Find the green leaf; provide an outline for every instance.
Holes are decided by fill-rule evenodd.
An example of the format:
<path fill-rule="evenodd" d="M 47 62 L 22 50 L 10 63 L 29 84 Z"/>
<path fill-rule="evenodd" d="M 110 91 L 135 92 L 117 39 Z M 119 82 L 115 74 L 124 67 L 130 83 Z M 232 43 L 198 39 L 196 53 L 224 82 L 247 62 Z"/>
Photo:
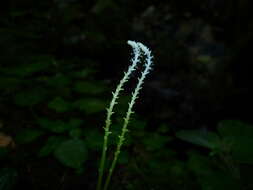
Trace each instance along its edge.
<path fill-rule="evenodd" d="M 105 110 L 106 104 L 105 102 L 99 99 L 91 98 L 86 98 L 88 99 L 83 99 L 77 100 L 74 104 L 74 106 L 78 108 L 82 111 L 83 111 L 88 114 L 92 114 L 100 112 Z"/>
<path fill-rule="evenodd" d="M 56 98 L 49 102 L 48 105 L 49 108 L 55 110 L 57 112 L 65 112 L 70 110 L 71 106 L 71 105 L 62 98 L 60 97 L 56 97 Z"/>
<path fill-rule="evenodd" d="M 57 75 L 53 77 L 43 79 L 47 82 L 47 84 L 50 86 L 58 88 L 59 87 L 64 87 L 69 85 L 71 81 L 67 76 L 60 74 Z"/>
<path fill-rule="evenodd" d="M 44 132 L 38 129 L 23 129 L 22 131 L 17 134 L 16 138 L 15 138 L 17 142 L 23 144 L 30 143 L 37 139 L 39 137 L 44 134 Z"/>
<path fill-rule="evenodd" d="M 87 143 L 87 145 L 90 149 L 95 150 L 100 150 L 103 144 L 103 135 L 96 129 L 91 129 L 86 131 L 85 132 L 85 139 Z"/>
<path fill-rule="evenodd" d="M 13 69 L 7 68 L 4 70 L 6 74 L 12 75 L 20 77 L 24 77 L 32 75 L 32 74 L 46 70 L 52 63 L 52 59 L 51 57 L 43 56 L 33 56 L 35 57 L 31 57 L 31 58 L 29 61 L 33 63 L 25 64 L 21 65 L 14 68 Z"/>
<path fill-rule="evenodd" d="M 69 135 L 73 138 L 80 138 L 82 135 L 82 130 L 79 128 L 75 128 L 71 130 L 70 129 Z"/>
<path fill-rule="evenodd" d="M 92 9 L 92 13 L 93 12 L 97 14 L 101 13 L 104 9 L 111 8 L 115 8 L 118 6 L 111 0 L 105 0 L 107 1 L 103 0 L 98 0 Z"/>
<path fill-rule="evenodd" d="M 42 118 L 38 120 L 39 125 L 43 128 L 48 130 L 52 132 L 58 133 L 62 133 L 66 131 L 71 129 L 71 126 L 67 123 L 66 123 L 61 120 L 49 120 L 45 118 Z"/>
<path fill-rule="evenodd" d="M 69 124 L 72 128 L 76 128 L 80 127 L 83 122 L 83 120 L 76 118 L 72 118 L 69 120 Z"/>
<path fill-rule="evenodd" d="M 209 63 L 213 61 L 211 56 L 207 55 L 200 55 L 197 57 L 197 61 L 198 61 L 202 63 Z"/>
<path fill-rule="evenodd" d="M 234 137 L 231 148 L 232 156 L 235 160 L 241 163 L 252 164 L 253 164 L 253 148 L 252 150 L 253 144 L 253 139 L 252 137 L 242 136 L 236 136 L 238 137 Z"/>
<path fill-rule="evenodd" d="M 88 155 L 87 154 L 87 150 L 84 141 L 83 141 L 79 139 L 71 139 L 73 140 L 68 140 L 61 143 L 55 151 L 54 154 L 57 159 L 63 164 L 66 166 L 77 169 L 78 167 L 79 169 L 86 160 Z"/>
<path fill-rule="evenodd" d="M 207 148 L 214 149 L 218 148 L 220 145 L 220 140 L 217 134 L 216 134 L 212 132 L 200 130 L 182 130 L 178 132 L 177 131 L 176 136 L 182 140 L 192 143 L 196 145 L 202 146 Z"/>
<path fill-rule="evenodd" d="M 37 120 L 39 124 L 42 128 L 46 129 L 52 132 L 58 133 L 62 133 L 76 128 L 80 127 L 83 121 L 79 119 L 75 118 L 71 118 L 68 123 L 61 120 L 50 120 L 46 118 L 41 118 Z"/>
<path fill-rule="evenodd" d="M 237 120 L 224 120 L 219 123 L 218 127 L 218 131 L 221 136 L 222 136 L 224 147 L 225 147 L 231 152 L 233 159 L 241 163 L 253 164 L 253 151 L 251 147 L 253 146 L 253 126 L 247 124 Z"/>
<path fill-rule="evenodd" d="M 194 152 L 190 152 L 190 158 L 188 162 L 188 166 L 190 170 L 192 170 L 195 174 L 197 178 L 198 182 L 201 186 L 201 189 L 206 190 L 221 190 L 228 189 L 235 190 L 240 189 L 239 184 L 229 172 L 225 172 L 221 170 L 214 166 L 209 158 Z"/>
<path fill-rule="evenodd" d="M 1 90 L 10 89 L 15 89 L 15 87 L 17 87 L 22 81 L 20 79 L 8 77 L 0 77 L 0 88 Z"/>
<path fill-rule="evenodd" d="M 65 140 L 66 140 L 66 138 L 61 136 L 52 136 L 48 138 L 46 143 L 45 144 L 40 150 L 38 153 L 38 156 L 41 157 L 47 156 L 53 152 L 55 151 L 55 150 L 59 145 L 60 144 Z"/>
<path fill-rule="evenodd" d="M 81 78 L 83 79 L 95 73 L 96 71 L 92 69 L 84 69 L 80 71 L 75 71 L 71 73 L 70 74 L 71 77 L 76 78 Z M 91 60 L 91 64 L 94 65 L 94 64 Z M 89 60 L 88 62 L 90 62 Z"/>
<path fill-rule="evenodd" d="M 204 156 L 194 151 L 190 151 L 192 152 L 188 152 L 189 159 L 187 164 L 188 164 L 189 169 L 193 171 L 198 175 L 209 175 L 211 171 L 212 167 L 212 162 L 210 161 L 210 157 Z"/>
<path fill-rule="evenodd" d="M 132 122 L 131 126 L 132 124 L 133 128 L 137 129 L 142 130 L 146 127 L 147 124 L 146 121 L 136 119 L 132 118 L 134 119 L 131 119 L 131 124 Z"/>
<path fill-rule="evenodd" d="M 158 132 L 163 133 L 167 133 L 169 130 L 169 126 L 165 124 L 162 124 L 160 127 L 159 125 Z"/>
<path fill-rule="evenodd" d="M 224 120 L 220 122 L 219 121 L 218 127 L 218 131 L 220 135 L 224 137 L 229 136 L 248 136 L 253 138 L 253 126 L 237 120 Z"/>
<path fill-rule="evenodd" d="M 146 146 L 147 150 L 158 150 L 164 147 L 166 144 L 167 143 L 171 140 L 171 137 L 159 135 L 160 134 L 155 133 L 155 134 L 150 135 L 147 137 L 143 137 L 142 143 Z"/>
<path fill-rule="evenodd" d="M 36 88 L 29 91 L 20 92 L 15 95 L 14 100 L 15 103 L 20 106 L 33 106 L 41 102 L 45 99 L 46 95 L 46 93 L 44 89 L 40 88 Z"/>
<path fill-rule="evenodd" d="M 106 89 L 106 86 L 104 84 L 97 82 L 90 82 L 84 81 L 82 82 L 77 82 L 74 87 L 74 90 L 80 93 L 89 94 L 95 95 L 103 93 Z"/>

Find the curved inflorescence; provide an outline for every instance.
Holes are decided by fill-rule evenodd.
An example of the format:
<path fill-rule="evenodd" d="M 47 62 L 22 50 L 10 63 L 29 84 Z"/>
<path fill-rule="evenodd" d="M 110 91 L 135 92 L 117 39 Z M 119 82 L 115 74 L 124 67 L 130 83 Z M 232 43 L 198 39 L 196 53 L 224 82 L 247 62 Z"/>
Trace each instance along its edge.
<path fill-rule="evenodd" d="M 132 110 L 143 84 L 147 74 L 150 72 L 152 63 L 153 56 L 151 55 L 151 51 L 144 45 L 142 43 L 128 40 L 130 41 L 126 42 L 133 48 L 133 57 L 131 60 L 132 64 L 129 67 L 127 72 L 125 72 L 123 77 L 117 87 L 113 95 L 109 108 L 107 108 L 107 115 L 104 130 L 105 130 L 101 161 L 100 162 L 98 182 L 97 186 L 97 190 L 101 190 L 102 182 L 103 175 L 106 155 L 108 141 L 108 137 L 110 134 L 111 117 L 113 114 L 113 107 L 117 104 L 117 100 L 119 96 L 119 92 L 123 90 L 123 86 L 129 79 L 132 72 L 136 70 L 137 63 L 140 62 L 140 57 L 142 54 L 146 57 L 144 67 L 144 71 L 142 71 L 141 75 L 138 79 L 138 82 L 134 91 L 132 94 L 132 97 L 129 103 L 128 109 L 125 116 L 123 125 L 117 146 L 115 151 L 113 160 L 107 177 L 105 183 L 103 190 L 107 190 L 109 185 L 112 174 L 115 167 L 123 144 L 125 139 L 125 135 L 128 130 L 127 128 L 130 118 L 130 117 L 133 112 Z"/>

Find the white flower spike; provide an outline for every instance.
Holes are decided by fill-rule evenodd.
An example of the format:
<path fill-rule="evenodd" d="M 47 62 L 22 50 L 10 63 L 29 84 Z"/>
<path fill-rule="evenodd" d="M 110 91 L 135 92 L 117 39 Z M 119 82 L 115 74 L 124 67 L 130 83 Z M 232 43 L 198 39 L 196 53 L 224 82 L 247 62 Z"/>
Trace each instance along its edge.
<path fill-rule="evenodd" d="M 141 52 L 146 57 L 144 67 L 144 71 L 141 72 L 141 76 L 138 78 L 138 82 L 134 91 L 132 94 L 132 97 L 128 105 L 128 109 L 124 118 L 124 122 L 116 149 L 114 154 L 114 158 L 110 167 L 108 176 L 107 176 L 103 190 L 107 190 L 109 185 L 112 174 L 115 167 L 121 150 L 121 146 L 123 145 L 125 138 L 125 133 L 129 131 L 127 128 L 130 118 L 130 117 L 133 112 L 132 110 L 144 82 L 146 75 L 150 72 L 152 63 L 153 56 L 151 55 L 151 51 L 144 45 L 142 43 L 128 40 L 127 43 L 132 47 L 133 51 L 133 57 L 131 60 L 132 64 L 129 66 L 128 70 L 124 75 L 116 89 L 113 95 L 109 108 L 107 108 L 107 116 L 104 129 L 105 129 L 104 142 L 103 146 L 101 162 L 100 161 L 99 175 L 97 187 L 97 190 L 101 190 L 102 180 L 104 168 L 106 154 L 108 137 L 110 133 L 111 117 L 113 113 L 113 109 L 115 104 L 117 104 L 116 100 L 118 99 L 120 91 L 123 90 L 123 86 L 128 80 L 130 75 L 136 68 L 137 64 L 140 60 Z"/>

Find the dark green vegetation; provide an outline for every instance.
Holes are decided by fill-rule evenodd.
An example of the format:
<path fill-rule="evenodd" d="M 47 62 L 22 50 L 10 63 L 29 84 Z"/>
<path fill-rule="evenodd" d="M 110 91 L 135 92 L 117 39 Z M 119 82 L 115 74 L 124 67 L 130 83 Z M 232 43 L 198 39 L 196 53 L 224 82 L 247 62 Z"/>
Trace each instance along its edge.
<path fill-rule="evenodd" d="M 9 0 L 0 6 L 0 182 L 0 190 L 10 190 L 24 188 L 34 190 L 44 190 L 95 189 L 97 181 L 97 171 L 103 138 L 103 128 L 105 117 L 105 109 L 111 98 L 111 92 L 116 86 L 128 64 L 130 48 L 126 48 L 127 39 L 143 42 L 153 50 L 155 67 L 144 86 L 141 96 L 141 101 L 136 105 L 134 117 L 130 121 L 127 141 L 112 179 L 111 189 L 124 190 L 202 190 L 253 190 L 252 174 L 253 158 L 252 95 L 252 70 L 250 70 L 253 39 L 252 6 L 249 0 L 234 2 L 226 0 L 201 0 L 125 1 L 99 0 L 95 1 L 67 0 L 42 1 L 24 0 Z M 120 104 L 116 106 L 108 155 L 111 160 L 129 98 L 127 91 L 120 99 Z M 125 88 L 130 92 L 136 81 Z"/>

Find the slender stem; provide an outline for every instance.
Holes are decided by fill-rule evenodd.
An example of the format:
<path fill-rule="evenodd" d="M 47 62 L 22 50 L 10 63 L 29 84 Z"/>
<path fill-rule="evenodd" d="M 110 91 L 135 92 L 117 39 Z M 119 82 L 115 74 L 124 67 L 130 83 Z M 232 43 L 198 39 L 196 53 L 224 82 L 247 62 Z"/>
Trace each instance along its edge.
<path fill-rule="evenodd" d="M 116 165 L 118 158 L 119 153 L 120 155 L 121 146 L 122 146 L 125 139 L 124 138 L 126 131 L 127 133 L 127 128 L 128 122 L 125 118 L 124 126 L 123 127 L 124 129 L 119 137 L 119 142 L 118 142 L 116 150 L 114 154 L 114 158 L 112 162 L 111 166 L 109 170 L 109 173 L 106 179 L 105 183 L 104 190 L 107 190 L 108 187 L 111 179 L 112 174 Z M 129 116 L 130 118 L 130 115 Z"/>
<path fill-rule="evenodd" d="M 98 181 L 97 186 L 97 188 L 95 189 L 99 190 L 101 189 L 103 174 L 104 169 L 105 161 L 107 146 L 107 141 L 109 134 L 108 132 L 110 131 L 107 131 L 108 134 L 106 135 L 104 135 L 104 140 L 102 154 L 100 162 L 99 173 Z M 108 127 L 107 128 L 108 130 Z"/>
<path fill-rule="evenodd" d="M 132 60 L 132 65 L 130 65 L 127 72 L 123 74 L 125 75 L 124 76 L 121 80 L 114 93 L 111 94 L 114 94 L 109 107 L 107 110 L 107 118 L 106 118 L 104 130 L 105 130 L 103 146 L 101 160 L 100 159 L 100 164 L 98 172 L 99 172 L 98 181 L 97 185 L 96 190 L 101 190 L 103 175 L 104 171 L 106 154 L 108 141 L 108 137 L 110 134 L 111 116 L 112 116 L 114 112 L 113 111 L 114 106 L 117 104 L 117 100 L 119 96 L 120 91 L 124 90 L 123 89 L 123 85 L 128 81 L 130 74 L 134 71 L 136 66 L 139 61 L 139 55 L 140 55 L 139 51 L 139 47 L 136 42 L 130 41 L 128 41 L 128 44 L 132 46 L 134 53 L 134 57 Z"/>
<path fill-rule="evenodd" d="M 141 76 L 138 80 L 137 86 L 136 87 L 132 95 L 131 101 L 129 102 L 129 106 L 127 111 L 126 116 L 124 119 L 124 123 L 122 129 L 121 134 L 119 137 L 119 142 L 118 142 L 116 150 L 114 154 L 114 158 L 110 168 L 109 171 L 109 173 L 106 179 L 104 189 L 102 190 L 107 190 L 111 179 L 112 174 L 116 165 L 118 158 L 119 155 L 121 150 L 121 146 L 123 145 L 125 138 L 125 133 L 129 131 L 128 130 L 127 128 L 130 118 L 130 117 L 133 112 L 132 110 L 140 91 L 142 87 L 142 85 L 146 76 L 149 72 L 151 68 L 152 60 L 151 52 L 150 51 L 147 47 L 140 43 L 138 43 L 138 45 L 142 50 L 147 57 L 144 71 L 143 71 Z"/>

